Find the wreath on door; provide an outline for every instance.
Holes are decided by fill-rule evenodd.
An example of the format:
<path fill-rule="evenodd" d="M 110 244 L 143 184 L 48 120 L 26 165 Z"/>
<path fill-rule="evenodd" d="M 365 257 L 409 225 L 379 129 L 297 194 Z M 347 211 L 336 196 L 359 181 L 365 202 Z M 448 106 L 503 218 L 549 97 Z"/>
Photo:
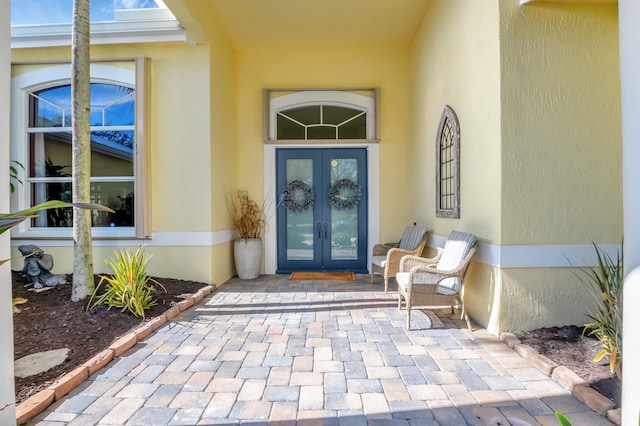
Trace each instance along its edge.
<path fill-rule="evenodd" d="M 339 180 L 330 187 L 329 192 L 329 201 L 331 206 L 337 210 L 347 210 L 357 206 L 361 199 L 362 195 L 362 190 L 361 186 L 352 180 L 346 178 Z"/>
<path fill-rule="evenodd" d="M 313 188 L 306 183 L 299 180 L 294 180 L 287 184 L 284 190 L 282 199 L 285 205 L 285 208 L 294 212 L 300 213 L 312 207 L 314 203 L 315 195 Z"/>

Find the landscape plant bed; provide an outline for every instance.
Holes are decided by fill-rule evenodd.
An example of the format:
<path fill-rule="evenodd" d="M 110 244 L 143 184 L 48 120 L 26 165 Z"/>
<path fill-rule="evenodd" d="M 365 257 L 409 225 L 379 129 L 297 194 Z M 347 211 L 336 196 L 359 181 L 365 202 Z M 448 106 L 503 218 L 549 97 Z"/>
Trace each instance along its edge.
<path fill-rule="evenodd" d="M 117 309 L 98 306 L 86 312 L 87 301 L 71 302 L 72 275 L 67 276 L 67 284 L 57 286 L 41 292 L 26 291 L 21 273 L 13 272 L 12 289 L 14 298 L 19 297 L 27 299 L 26 303 L 17 305 L 21 312 L 13 315 L 14 341 L 14 360 L 31 354 L 58 349 L 69 348 L 69 353 L 65 362 L 40 374 L 24 378 L 15 378 L 16 400 L 18 404 L 51 384 L 57 379 L 85 362 L 108 347 L 114 340 L 145 321 Z M 159 316 L 175 304 L 189 297 L 208 284 L 197 282 L 166 278 L 155 278 L 166 290 L 150 282 L 155 288 L 154 294 L 158 304 L 146 311 L 146 320 Z M 97 286 L 100 277 L 96 275 L 95 280 Z"/>
<path fill-rule="evenodd" d="M 598 339 L 583 332 L 583 327 L 573 326 L 563 326 L 538 329 L 517 334 L 518 339 L 523 343 L 530 346 L 559 365 L 567 367 L 583 379 L 591 387 L 614 402 L 618 408 L 621 403 L 621 382 L 617 376 L 610 371 L 608 358 L 596 363 L 593 359 L 603 346 Z"/>

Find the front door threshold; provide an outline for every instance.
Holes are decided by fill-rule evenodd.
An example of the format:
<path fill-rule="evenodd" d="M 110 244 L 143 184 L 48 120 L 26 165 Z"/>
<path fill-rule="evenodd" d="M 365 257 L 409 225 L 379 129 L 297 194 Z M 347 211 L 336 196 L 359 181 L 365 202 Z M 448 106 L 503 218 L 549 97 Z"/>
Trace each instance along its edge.
<path fill-rule="evenodd" d="M 306 268 L 304 269 L 277 269 L 275 274 L 290 274 L 294 272 L 353 272 L 357 274 L 369 274 L 369 271 L 366 269 L 326 269 Z"/>

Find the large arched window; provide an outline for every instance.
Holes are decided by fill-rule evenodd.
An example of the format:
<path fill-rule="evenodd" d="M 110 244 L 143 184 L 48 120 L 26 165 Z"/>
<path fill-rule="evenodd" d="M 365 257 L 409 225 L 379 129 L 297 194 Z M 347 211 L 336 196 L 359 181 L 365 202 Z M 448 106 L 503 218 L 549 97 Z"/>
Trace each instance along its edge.
<path fill-rule="evenodd" d="M 265 143 L 289 143 L 293 141 L 322 141 L 330 143 L 334 141 L 365 142 L 378 142 L 376 108 L 378 93 L 376 89 L 364 90 L 345 91 L 333 90 L 303 90 L 297 91 L 265 90 L 265 96 L 269 111 L 265 111 L 265 117 L 269 117 L 265 139 Z"/>
<path fill-rule="evenodd" d="M 91 161 L 91 201 L 112 208 L 116 213 L 92 212 L 92 225 L 97 236 L 144 236 L 144 225 L 145 196 L 142 184 L 144 174 L 142 120 L 145 115 L 139 90 L 143 92 L 134 70 L 104 65 L 92 65 L 92 77 L 90 101 Z M 16 116 L 12 117 L 12 158 L 24 166 L 24 185 L 18 185 L 12 201 L 18 204 L 15 209 L 22 209 L 50 200 L 72 201 L 72 144 L 70 67 L 66 65 L 48 67 L 16 76 L 13 82 L 13 110 Z M 72 209 L 56 209 L 48 211 L 25 223 L 18 231 L 26 236 L 47 236 L 62 237 L 69 236 L 72 225 Z M 24 111 L 24 116 L 16 114 L 20 111 Z"/>
<path fill-rule="evenodd" d="M 91 202 L 108 206 L 115 210 L 117 214 L 109 214 L 105 212 L 92 212 L 93 227 L 134 227 L 134 178 L 133 156 L 135 141 L 134 130 L 135 108 L 135 89 L 127 86 L 113 84 L 91 83 L 91 110 L 90 114 L 91 136 Z M 71 110 L 71 86 L 67 84 L 29 92 L 29 121 L 26 133 L 28 141 L 26 169 L 27 175 L 26 184 L 33 205 L 49 200 L 72 201 L 71 179 L 72 149 Z M 32 226 L 49 228 L 72 227 L 71 208 L 50 210 L 33 220 Z"/>

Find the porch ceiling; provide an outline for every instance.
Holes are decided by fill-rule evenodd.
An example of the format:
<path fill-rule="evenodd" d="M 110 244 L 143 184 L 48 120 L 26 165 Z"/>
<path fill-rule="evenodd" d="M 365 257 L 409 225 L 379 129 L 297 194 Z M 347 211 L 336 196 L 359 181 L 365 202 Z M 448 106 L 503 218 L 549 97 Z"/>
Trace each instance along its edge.
<path fill-rule="evenodd" d="M 241 50 L 246 48 L 285 47 L 294 48 L 356 46 L 405 46 L 409 44 L 425 12 L 429 0 L 253 0 L 210 0 L 218 14 L 229 36 L 234 48 Z"/>

